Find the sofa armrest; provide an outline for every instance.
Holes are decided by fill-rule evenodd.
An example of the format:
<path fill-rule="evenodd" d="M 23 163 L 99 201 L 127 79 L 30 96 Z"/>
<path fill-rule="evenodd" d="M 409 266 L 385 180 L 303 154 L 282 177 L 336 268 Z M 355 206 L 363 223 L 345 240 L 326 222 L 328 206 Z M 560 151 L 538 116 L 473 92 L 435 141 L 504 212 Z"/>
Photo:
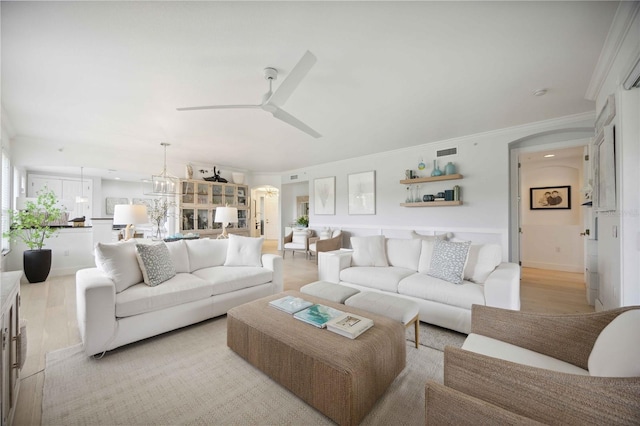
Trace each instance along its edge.
<path fill-rule="evenodd" d="M 471 332 L 499 340 L 562 360 L 584 369 L 588 369 L 588 359 L 597 338 L 606 326 L 621 313 L 635 307 L 627 307 L 603 312 L 571 314 L 550 314 L 513 311 L 473 305 Z"/>
<path fill-rule="evenodd" d="M 318 279 L 324 281 L 335 283 L 340 283 L 340 271 L 350 266 L 352 253 L 351 251 L 329 251 L 327 252 L 318 252 Z"/>
<path fill-rule="evenodd" d="M 498 359 L 449 346 L 445 348 L 444 384 L 448 387 L 520 415 L 548 424 L 578 425 L 593 424 L 638 424 L 640 420 L 640 378 L 623 378 L 597 377 L 569 374 L 519 364 Z"/>
<path fill-rule="evenodd" d="M 77 270 L 76 277 L 76 309 L 78 325 L 85 353 L 90 356 L 107 350 L 108 346 L 116 331 L 115 302 L 115 283 L 102 272 L 95 268 Z"/>
<path fill-rule="evenodd" d="M 263 267 L 272 271 L 273 275 L 272 282 L 274 286 L 274 293 L 277 293 L 283 291 L 283 260 L 281 256 L 273 254 L 262 254 L 262 263 Z"/>
<path fill-rule="evenodd" d="M 484 284 L 484 292 L 486 305 L 500 308 L 516 310 L 520 310 L 520 266 L 514 263 L 501 263 L 489 276 Z"/>
<path fill-rule="evenodd" d="M 479 399 L 470 396 L 432 381 L 426 383 L 425 394 L 425 425 L 467 425 L 471 426 L 496 424 L 513 425 L 543 425 L 536 421 L 519 415 Z"/>

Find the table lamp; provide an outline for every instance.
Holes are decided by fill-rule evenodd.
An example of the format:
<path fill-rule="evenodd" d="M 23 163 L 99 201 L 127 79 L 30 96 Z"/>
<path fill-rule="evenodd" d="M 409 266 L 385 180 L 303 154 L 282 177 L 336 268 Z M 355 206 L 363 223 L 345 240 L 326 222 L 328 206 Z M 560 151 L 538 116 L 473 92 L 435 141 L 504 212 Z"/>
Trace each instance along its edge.
<path fill-rule="evenodd" d="M 113 225 L 126 225 L 124 241 L 131 239 L 131 230 L 134 225 L 148 223 L 149 221 L 147 214 L 147 207 L 144 205 L 138 205 L 120 204 L 114 206 L 114 210 Z"/>
<path fill-rule="evenodd" d="M 223 228 L 223 232 L 218 237 L 218 239 L 224 239 L 229 237 L 226 231 L 227 226 L 231 223 L 238 223 L 238 212 L 236 207 L 226 207 L 218 207 L 215 212 L 214 222 L 222 223 Z"/>

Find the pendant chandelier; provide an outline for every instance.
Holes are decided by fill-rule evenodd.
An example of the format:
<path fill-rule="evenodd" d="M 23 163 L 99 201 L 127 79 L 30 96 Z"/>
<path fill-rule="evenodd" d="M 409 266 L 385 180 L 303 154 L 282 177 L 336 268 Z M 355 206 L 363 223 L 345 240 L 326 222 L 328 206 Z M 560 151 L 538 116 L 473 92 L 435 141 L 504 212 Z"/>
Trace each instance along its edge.
<path fill-rule="evenodd" d="M 154 195 L 158 196 L 175 195 L 179 193 L 179 179 L 167 172 L 166 148 L 171 145 L 163 141 L 160 145 L 164 147 L 164 163 L 162 172 L 157 175 L 152 175 L 151 182 L 151 188 L 143 192 L 147 195 Z"/>
<path fill-rule="evenodd" d="M 83 194 L 84 181 L 83 178 L 83 166 L 81 166 L 81 181 L 80 179 L 81 192 L 80 196 L 76 196 L 75 202 L 78 203 L 87 203 L 89 200 L 87 196 L 86 198 Z"/>

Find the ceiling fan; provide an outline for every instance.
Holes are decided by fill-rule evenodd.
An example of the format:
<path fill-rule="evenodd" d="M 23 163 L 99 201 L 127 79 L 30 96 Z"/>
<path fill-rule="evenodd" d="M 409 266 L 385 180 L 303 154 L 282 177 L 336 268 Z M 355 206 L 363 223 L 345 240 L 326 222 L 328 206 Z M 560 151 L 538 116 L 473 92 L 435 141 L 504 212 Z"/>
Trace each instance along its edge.
<path fill-rule="evenodd" d="M 281 107 L 287 100 L 318 59 L 309 51 L 306 52 L 289 74 L 275 91 L 272 91 L 272 84 L 273 80 L 277 79 L 277 69 L 269 67 L 264 69 L 264 77 L 269 83 L 269 91 L 263 95 L 262 103 L 257 105 L 214 105 L 176 108 L 179 111 L 186 111 L 216 109 L 236 109 L 259 108 L 270 113 L 276 118 L 316 138 L 322 137 L 320 133 L 285 111 Z"/>

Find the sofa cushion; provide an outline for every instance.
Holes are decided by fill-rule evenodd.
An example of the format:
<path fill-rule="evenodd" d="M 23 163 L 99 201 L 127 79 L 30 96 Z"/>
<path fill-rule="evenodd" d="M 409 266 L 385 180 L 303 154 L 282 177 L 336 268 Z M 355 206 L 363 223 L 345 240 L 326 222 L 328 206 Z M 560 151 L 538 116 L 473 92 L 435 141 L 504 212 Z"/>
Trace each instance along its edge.
<path fill-rule="evenodd" d="M 170 254 L 176 273 L 186 273 L 190 272 L 189 259 L 188 251 L 187 246 L 184 240 L 176 240 L 178 241 L 167 242 L 166 244 Z"/>
<path fill-rule="evenodd" d="M 151 312 L 206 298 L 212 296 L 213 292 L 213 286 L 200 278 L 192 274 L 180 273 L 165 282 L 161 285 L 153 287 L 148 286 L 143 283 L 135 285 L 120 293 L 116 294 L 115 315 L 120 318 Z"/>
<path fill-rule="evenodd" d="M 431 261 L 434 247 L 435 243 L 434 240 L 421 240 L 421 248 L 419 261 L 418 268 L 418 272 L 424 274 L 428 273 L 431 265 Z"/>
<path fill-rule="evenodd" d="M 227 255 L 228 239 L 219 239 L 221 240 L 205 238 L 205 239 L 186 240 L 187 250 L 189 257 L 189 264 L 190 272 L 196 271 L 203 268 L 215 266 L 221 266 L 225 263 Z"/>
<path fill-rule="evenodd" d="M 462 348 L 469 351 L 499 359 L 533 367 L 545 369 L 564 373 L 580 375 L 589 375 L 589 372 L 572 364 L 526 349 L 498 340 L 484 336 L 472 333 L 466 338 Z"/>
<path fill-rule="evenodd" d="M 612 377 L 640 377 L 640 340 L 637 335 L 640 327 L 640 309 L 633 309 L 620 314 L 603 329 L 596 340 L 588 360 L 589 373 L 593 376 Z"/>
<path fill-rule="evenodd" d="M 247 237 L 230 234 L 229 237 L 229 242 L 227 250 L 227 255 L 223 266 L 251 266 L 262 267 L 261 258 L 262 247 L 264 239 L 260 238 Z"/>
<path fill-rule="evenodd" d="M 398 289 L 398 284 L 402 279 L 416 273 L 414 271 L 406 268 L 394 267 L 381 268 L 377 267 L 350 267 L 340 271 L 340 281 L 363 286 L 370 288 L 382 290 L 396 293 Z"/>
<path fill-rule="evenodd" d="M 413 274 L 399 281 L 398 288 L 398 293 L 405 295 L 463 308 L 471 310 L 471 304 L 485 305 L 484 290 L 484 286 L 465 281 L 457 285 L 438 278 L 423 274 Z"/>
<path fill-rule="evenodd" d="M 388 265 L 385 249 L 385 238 L 382 234 L 377 236 L 357 237 L 351 237 L 351 245 L 353 250 L 351 264 L 353 266 L 357 266 L 364 267 L 369 266 L 384 267 Z"/>
<path fill-rule="evenodd" d="M 388 238 L 386 241 L 386 252 L 389 265 L 418 271 L 418 266 L 422 241 L 418 239 L 406 239 Z"/>
<path fill-rule="evenodd" d="M 433 235 L 429 235 L 419 234 L 415 231 L 411 231 L 411 237 L 414 239 L 419 239 L 429 241 L 434 241 L 438 239 L 441 240 L 446 240 L 452 236 L 453 236 L 453 234 L 449 233 Z"/>
<path fill-rule="evenodd" d="M 136 244 L 136 254 L 141 271 L 142 271 L 144 283 L 149 286 L 156 286 L 175 276 L 176 272 L 168 248 L 164 242 L 152 245 L 146 244 Z"/>
<path fill-rule="evenodd" d="M 97 243 L 95 247 L 95 261 L 97 268 L 106 274 L 115 284 L 116 293 L 122 292 L 133 285 L 143 282 L 143 275 L 138 263 L 134 241 L 125 241 L 127 242 L 110 243 Z"/>
<path fill-rule="evenodd" d="M 464 279 L 470 281 L 477 283 L 484 283 L 488 277 L 502 261 L 501 245 L 493 244 L 488 244 L 476 245 L 472 244 L 469 249 L 469 253 L 466 265 L 464 271 Z"/>
<path fill-rule="evenodd" d="M 246 266 L 230 267 L 222 266 L 216 267 L 204 268 L 193 273 L 193 275 L 206 281 L 212 285 L 213 295 L 222 294 L 267 283 L 272 281 L 273 275 L 272 271 L 259 267 Z"/>
<path fill-rule="evenodd" d="M 436 240 L 435 243 L 428 275 L 448 281 L 455 284 L 461 284 L 463 280 L 463 275 L 469 252 L 470 242 L 452 242 L 441 240 Z"/>

